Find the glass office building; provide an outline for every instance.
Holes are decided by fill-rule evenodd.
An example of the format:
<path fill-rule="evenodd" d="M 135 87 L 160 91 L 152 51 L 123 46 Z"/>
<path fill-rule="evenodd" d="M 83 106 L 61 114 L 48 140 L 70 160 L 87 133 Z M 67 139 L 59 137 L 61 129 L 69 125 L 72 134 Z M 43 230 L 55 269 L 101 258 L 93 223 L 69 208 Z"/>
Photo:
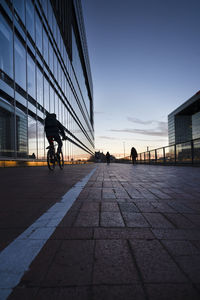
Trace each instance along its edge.
<path fill-rule="evenodd" d="M 0 16 L 0 159 L 32 159 L 41 160 L 45 159 L 47 143 L 44 131 L 44 119 L 47 112 L 56 113 L 58 119 L 65 127 L 69 140 L 64 142 L 63 149 L 64 156 L 66 161 L 77 160 L 87 160 L 94 152 L 93 107 L 93 97 L 92 80 L 89 61 L 85 31 L 80 0 L 0 0 L 1 11 Z"/>
<path fill-rule="evenodd" d="M 200 91 L 197 92 L 197 93 L 179 107 L 168 116 L 168 127 L 169 145 L 171 145 L 177 143 L 183 143 L 191 140 L 200 138 Z"/>

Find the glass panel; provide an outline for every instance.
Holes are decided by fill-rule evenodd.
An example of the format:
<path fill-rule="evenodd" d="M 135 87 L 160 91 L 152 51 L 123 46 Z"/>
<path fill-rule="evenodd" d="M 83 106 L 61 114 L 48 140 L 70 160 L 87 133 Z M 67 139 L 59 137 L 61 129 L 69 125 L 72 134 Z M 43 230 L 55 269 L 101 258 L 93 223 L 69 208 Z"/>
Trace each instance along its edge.
<path fill-rule="evenodd" d="M 163 163 L 164 161 L 164 155 L 163 148 L 158 149 L 156 150 L 157 154 L 157 162 L 159 163 Z"/>
<path fill-rule="evenodd" d="M 170 147 L 165 147 L 165 161 L 169 163 L 174 163 L 175 161 L 175 147 L 173 146 L 168 146 Z"/>
<path fill-rule="evenodd" d="M 43 75 L 38 67 L 37 68 L 37 102 L 41 105 L 43 106 Z"/>
<path fill-rule="evenodd" d="M 11 77 L 13 78 L 13 36 L 11 28 L 9 26 L 1 14 L 0 15 L 0 68 Z"/>
<path fill-rule="evenodd" d="M 39 50 L 42 55 L 42 24 L 40 19 L 37 13 L 36 14 L 36 43 L 37 47 Z"/>
<path fill-rule="evenodd" d="M 43 124 L 42 124 L 39 122 L 37 123 L 38 127 L 38 159 L 44 159 L 44 128 Z"/>
<path fill-rule="evenodd" d="M 26 25 L 27 29 L 29 32 L 33 40 L 34 42 L 35 40 L 35 34 L 34 17 L 34 7 L 31 0 L 26 0 Z"/>
<path fill-rule="evenodd" d="M 54 54 L 54 76 L 57 81 L 57 76 L 58 78 L 57 73 L 57 66 L 58 62 L 57 57 L 55 51 Z"/>
<path fill-rule="evenodd" d="M 27 137 L 28 132 L 27 123 L 27 115 L 21 111 L 17 108 L 16 109 L 16 136 L 17 152 L 17 156 L 19 157 L 23 157 L 23 158 L 27 157 L 28 142 Z"/>
<path fill-rule="evenodd" d="M 51 29 L 52 31 L 52 17 L 53 13 L 51 5 L 50 0 L 48 0 L 48 22 Z"/>
<path fill-rule="evenodd" d="M 50 85 L 50 113 L 54 113 L 54 108 L 55 110 L 54 105 L 54 91 L 52 87 Z"/>
<path fill-rule="evenodd" d="M 46 32 L 44 28 L 43 29 L 43 55 L 46 62 L 48 65 L 48 37 Z"/>
<path fill-rule="evenodd" d="M 44 80 L 44 107 L 48 112 L 49 110 L 49 83 L 46 79 L 45 77 Z"/>
<path fill-rule="evenodd" d="M 24 0 L 13 0 L 13 4 L 17 12 L 24 24 L 25 24 L 25 9 Z"/>
<path fill-rule="evenodd" d="M 37 158 L 37 152 L 36 135 L 36 120 L 29 116 L 28 119 L 28 147 L 29 145 L 28 157 L 33 159 Z"/>
<path fill-rule="evenodd" d="M 35 100 L 36 96 L 36 92 L 35 75 L 35 64 L 33 60 L 29 54 L 27 56 L 27 78 L 28 82 L 27 86 L 28 84 L 27 90 L 28 88 L 28 92 Z"/>
<path fill-rule="evenodd" d="M 15 41 L 14 45 L 15 51 L 15 80 L 25 91 L 26 89 L 26 53 L 25 49 L 22 44 L 16 36 L 15 37 Z"/>
<path fill-rule="evenodd" d="M 196 140 L 195 140 L 193 144 L 194 157 L 193 158 L 194 163 L 199 163 L 200 161 L 200 139 Z"/>
<path fill-rule="evenodd" d="M 51 44 L 49 41 L 49 67 L 53 74 L 53 49 Z"/>
<path fill-rule="evenodd" d="M 191 163 L 192 161 L 192 160 L 191 143 L 190 142 L 186 143 L 178 144 L 176 146 L 176 161 L 178 162 L 182 162 L 187 163 L 185 162 Z"/>
<path fill-rule="evenodd" d="M 14 107 L 13 107 L 6 102 L 1 98 L 0 101 L 0 149 L 0 156 L 2 156 L 13 157 L 15 152 L 14 145 L 14 131 L 15 133 L 14 127 L 15 129 L 14 122 Z M 13 128 L 13 130 L 10 129 Z"/>

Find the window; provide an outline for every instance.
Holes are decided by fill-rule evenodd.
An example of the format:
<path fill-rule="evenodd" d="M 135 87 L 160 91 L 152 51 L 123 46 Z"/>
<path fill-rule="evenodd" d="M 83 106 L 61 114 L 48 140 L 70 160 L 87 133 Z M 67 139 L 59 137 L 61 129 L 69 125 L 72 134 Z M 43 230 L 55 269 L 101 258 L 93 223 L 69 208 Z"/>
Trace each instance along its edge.
<path fill-rule="evenodd" d="M 20 157 L 27 157 L 27 149 L 28 145 L 27 136 L 27 115 L 23 112 L 17 108 L 16 109 L 16 136 L 17 152 L 17 156 Z"/>
<path fill-rule="evenodd" d="M 26 0 L 26 26 L 33 40 L 35 41 L 35 34 L 34 17 L 34 7 L 31 0 Z"/>
<path fill-rule="evenodd" d="M 14 148 L 14 133 L 13 135 L 14 129 L 14 108 L 2 99 L 0 99 L 0 147 L 0 156 L 5 156 L 9 157 L 14 156 L 15 149 Z M 10 129 L 13 128 L 13 130 Z"/>
<path fill-rule="evenodd" d="M 0 68 L 11 77 L 13 78 L 13 37 L 11 28 L 9 26 L 1 14 L 0 17 Z"/>
<path fill-rule="evenodd" d="M 42 24 L 40 19 L 37 13 L 36 14 L 36 43 L 38 50 L 39 48 L 40 53 L 42 53 Z"/>
<path fill-rule="evenodd" d="M 25 7 L 24 0 L 13 0 L 13 4 L 15 9 L 16 9 L 17 12 L 24 24 L 25 24 Z"/>
<path fill-rule="evenodd" d="M 39 121 L 37 124 L 38 134 L 38 159 L 44 159 L 44 128 L 43 123 L 42 125 Z"/>
<path fill-rule="evenodd" d="M 44 80 L 44 107 L 48 112 L 49 110 L 49 83 L 46 79 L 45 77 Z"/>
<path fill-rule="evenodd" d="M 43 56 L 47 64 L 48 64 L 48 36 L 43 26 Z"/>
<path fill-rule="evenodd" d="M 52 87 L 50 85 L 50 113 L 54 113 L 54 91 Z"/>
<path fill-rule="evenodd" d="M 26 61 L 25 56 L 26 58 L 26 52 L 24 47 L 17 37 L 15 35 L 15 41 L 14 45 L 15 51 L 15 80 L 25 91 L 26 89 Z"/>
<path fill-rule="evenodd" d="M 29 116 L 28 119 L 28 147 L 29 145 L 28 157 L 33 159 L 37 158 L 37 152 L 36 135 L 36 120 Z"/>
<path fill-rule="evenodd" d="M 36 94 L 35 89 L 36 84 L 35 83 L 35 64 L 30 55 L 28 53 L 27 58 L 27 69 L 28 85 L 28 93 L 35 99 Z"/>
<path fill-rule="evenodd" d="M 49 67 L 53 74 L 53 49 L 51 44 L 49 41 Z"/>
<path fill-rule="evenodd" d="M 40 70 L 41 69 L 37 68 L 37 102 L 43 106 L 43 75 Z"/>

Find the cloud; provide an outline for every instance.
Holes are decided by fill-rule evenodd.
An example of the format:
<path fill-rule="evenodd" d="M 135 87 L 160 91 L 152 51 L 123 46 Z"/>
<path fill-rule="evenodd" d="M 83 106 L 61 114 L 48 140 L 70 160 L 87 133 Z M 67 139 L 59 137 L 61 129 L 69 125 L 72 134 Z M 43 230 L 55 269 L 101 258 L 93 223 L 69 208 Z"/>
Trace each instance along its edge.
<path fill-rule="evenodd" d="M 167 123 L 165 122 L 158 122 L 157 121 L 158 125 L 156 128 L 152 129 L 134 129 L 130 128 L 120 129 L 111 129 L 108 131 L 115 132 L 119 132 L 134 133 L 144 135 L 154 136 L 158 136 L 167 137 L 168 133 L 167 127 Z"/>
<path fill-rule="evenodd" d="M 99 136 L 96 138 L 103 139 L 114 140 L 118 140 L 120 139 L 108 136 Z"/>
<path fill-rule="evenodd" d="M 155 121 L 151 120 L 144 121 L 137 118 L 131 117 L 127 117 L 127 120 L 134 123 L 145 125 L 151 124 Z"/>
<path fill-rule="evenodd" d="M 104 114 L 104 112 L 100 111 L 94 111 L 94 114 Z"/>

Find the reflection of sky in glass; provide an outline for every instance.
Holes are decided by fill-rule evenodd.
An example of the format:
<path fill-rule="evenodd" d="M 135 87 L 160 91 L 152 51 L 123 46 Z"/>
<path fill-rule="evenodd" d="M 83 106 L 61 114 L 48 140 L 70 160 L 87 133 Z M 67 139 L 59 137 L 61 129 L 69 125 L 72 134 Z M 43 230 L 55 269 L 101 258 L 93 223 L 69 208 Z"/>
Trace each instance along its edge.
<path fill-rule="evenodd" d="M 1 40 L 0 47 L 0 68 L 11 77 L 13 77 L 13 38 L 12 31 L 7 23 L 2 16 L 1 14 L 0 16 L 0 42 Z"/>
<path fill-rule="evenodd" d="M 26 54 L 25 49 L 17 37 L 15 35 L 15 44 L 14 42 L 15 48 L 15 80 L 25 91 L 26 89 L 26 59 L 25 61 Z"/>
<path fill-rule="evenodd" d="M 28 81 L 28 92 L 34 99 L 35 97 L 35 64 L 33 60 L 32 59 L 28 53 L 27 58 L 27 69 L 28 75 L 27 73 Z"/>

